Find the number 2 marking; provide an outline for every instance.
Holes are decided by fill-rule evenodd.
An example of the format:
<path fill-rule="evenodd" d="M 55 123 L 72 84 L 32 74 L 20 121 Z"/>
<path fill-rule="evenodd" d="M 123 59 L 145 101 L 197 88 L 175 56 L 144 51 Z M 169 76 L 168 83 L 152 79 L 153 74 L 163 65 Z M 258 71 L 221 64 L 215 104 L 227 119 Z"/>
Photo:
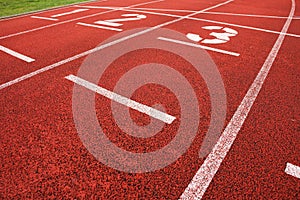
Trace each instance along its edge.
<path fill-rule="evenodd" d="M 95 24 L 89 24 L 80 22 L 76 23 L 79 25 L 96 28 L 108 30 L 118 31 L 122 31 L 124 30 L 120 28 L 116 28 L 114 27 L 119 27 L 123 25 L 123 24 L 119 22 L 135 21 L 145 19 L 147 18 L 146 15 L 136 14 L 124 14 L 120 16 L 125 17 L 123 18 L 111 19 L 105 20 L 100 20 L 93 23 Z"/>
<path fill-rule="evenodd" d="M 216 37 L 213 39 L 207 39 L 201 40 L 204 38 L 201 38 L 198 34 L 190 33 L 189 33 L 185 36 L 191 40 L 197 42 L 201 41 L 201 43 L 206 44 L 221 44 L 230 41 L 230 37 L 233 37 L 237 35 L 239 33 L 235 30 L 230 28 L 218 26 L 204 26 L 203 29 L 208 30 L 220 30 L 225 31 L 221 33 L 219 32 L 212 32 L 208 35 Z"/>

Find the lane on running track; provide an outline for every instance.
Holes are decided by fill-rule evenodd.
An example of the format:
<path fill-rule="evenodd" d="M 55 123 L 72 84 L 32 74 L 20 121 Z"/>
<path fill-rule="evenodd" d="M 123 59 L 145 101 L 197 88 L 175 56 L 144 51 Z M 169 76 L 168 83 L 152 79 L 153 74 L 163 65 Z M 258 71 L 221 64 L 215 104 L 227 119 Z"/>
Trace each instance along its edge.
<path fill-rule="evenodd" d="M 64 78 L 67 74 L 76 74 L 85 57 L 76 60 L 1 90 L 0 101 L 5 114 L 0 117 L 4 134 L 1 134 L 1 159 L 4 161 L 2 179 L 6 188 L 3 195 L 16 198 L 31 197 L 37 198 L 45 196 L 73 198 L 125 198 L 178 199 L 204 160 L 198 158 L 198 152 L 210 119 L 209 98 L 205 85 L 201 77 L 183 71 L 192 84 L 199 84 L 198 97 L 202 117 L 198 134 L 188 151 L 173 164 L 155 172 L 139 174 L 130 174 L 114 170 L 97 161 L 85 148 L 79 138 L 74 124 L 72 110 L 72 96 L 73 84 Z M 263 195 L 267 198 L 294 198 L 299 187 L 299 180 L 284 174 L 285 161 L 299 165 L 299 145 L 296 133 L 299 127 L 299 106 L 297 102 L 300 93 L 296 90 L 299 77 L 298 61 L 294 59 L 299 53 L 293 45 L 299 43 L 299 38 L 287 37 L 266 82 L 237 139 L 204 197 L 205 198 L 240 198 L 246 195 L 250 197 Z M 0 54 L 4 61 L 3 71 L 7 72 L 0 80 L 4 82 L 92 48 L 116 33 L 76 25 L 73 23 L 1 40 L 1 45 L 8 46 L 37 58 L 36 63 L 25 65 L 4 54 Z M 227 95 L 227 108 L 226 125 L 231 118 L 267 57 L 278 35 L 228 26 L 239 33 L 224 44 L 205 44 L 206 46 L 238 52 L 241 56 L 234 56 L 211 51 L 207 51 L 218 67 L 224 83 Z M 145 50 L 130 53 L 115 61 L 100 84 L 109 87 L 113 87 L 113 82 L 121 72 L 118 67 L 125 69 L 138 64 L 157 61 L 166 64 L 183 67 L 190 69 L 190 65 L 182 59 L 168 53 L 151 50 Z M 212 39 L 209 35 L 210 31 L 200 28 L 204 26 L 216 26 L 216 24 L 186 19 L 166 27 L 186 34 L 190 32 L 199 34 L 203 38 Z M 163 104 L 170 103 L 169 109 L 176 113 L 178 109 L 177 101 L 168 91 L 164 91 L 159 96 L 148 97 L 158 89 L 146 87 L 144 92 L 137 92 L 134 97 L 144 103 L 153 103 L 156 97 Z M 144 23 L 136 22 L 124 23 L 124 30 L 137 27 L 154 26 L 174 18 L 154 16 L 149 14 Z M 155 5 L 155 7 L 178 9 L 199 9 L 209 7 L 201 2 L 194 4 L 185 2 L 173 3 L 166 1 Z M 111 119 L 102 115 L 110 111 L 110 102 L 98 95 L 96 106 L 98 119 L 102 122 L 108 123 Z M 117 132 L 111 127 L 106 131 L 117 144 L 124 147 L 128 144 L 134 146 L 129 150 L 137 151 L 144 148 L 137 140 L 119 140 Z M 165 136 L 159 136 L 147 143 L 152 149 L 169 142 L 174 136 L 174 128 Z M 285 20 L 259 19 L 253 25 L 269 24 L 270 28 L 280 30 Z M 96 20 L 117 17 L 126 11 L 104 14 L 97 18 L 87 18 L 82 22 L 91 23 Z M 225 12 L 238 11 L 246 5 L 243 1 L 235 1 L 231 8 L 230 4 L 222 9 Z M 247 19 L 228 17 L 234 23 L 247 23 Z M 276 15 L 272 9 L 265 8 L 260 10 L 264 14 Z M 262 7 L 269 2 L 256 1 L 252 6 Z M 133 119 L 141 116 L 137 113 L 132 113 Z M 287 7 L 281 14 L 286 14 L 291 7 Z M 123 6 L 119 1 L 114 6 Z M 105 2 L 113 7 L 115 3 Z M 275 8 L 282 4 L 274 3 Z M 296 30 L 294 22 L 291 29 Z M 214 5 L 222 1 L 213 1 Z M 144 123 L 148 120 L 145 116 Z"/>

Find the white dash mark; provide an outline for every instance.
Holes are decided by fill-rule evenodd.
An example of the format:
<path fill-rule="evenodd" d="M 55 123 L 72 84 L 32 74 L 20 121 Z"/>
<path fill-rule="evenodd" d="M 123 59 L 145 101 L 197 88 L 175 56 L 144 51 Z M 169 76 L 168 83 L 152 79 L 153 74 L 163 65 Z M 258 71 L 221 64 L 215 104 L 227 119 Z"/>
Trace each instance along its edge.
<path fill-rule="evenodd" d="M 296 166 L 290 163 L 288 163 L 286 164 L 285 173 L 290 175 L 292 176 L 300 179 L 300 167 L 298 166 Z"/>
<path fill-rule="evenodd" d="M 29 63 L 35 61 L 35 59 L 29 57 L 21 54 L 5 47 L 0 45 L 0 51 L 2 51 L 17 58 L 27 62 Z"/>
<path fill-rule="evenodd" d="M 53 15 L 50 17 L 59 17 L 63 16 L 77 13 L 89 10 L 90 9 L 77 9 L 72 11 L 59 14 Z"/>
<path fill-rule="evenodd" d="M 170 115 L 143 104 L 139 103 L 128 98 L 115 93 L 108 90 L 104 88 L 87 81 L 83 79 L 73 75 L 71 75 L 64 77 L 67 79 L 77 84 L 97 93 L 103 96 L 119 103 L 133 109 L 146 114 L 154 118 L 162 121 L 168 124 L 170 124 L 177 118 L 175 117 Z"/>
<path fill-rule="evenodd" d="M 45 17 L 35 16 L 31 16 L 31 18 L 41 19 L 46 20 L 54 21 L 58 21 L 58 19 Z"/>
<path fill-rule="evenodd" d="M 90 27 L 101 29 L 111 30 L 115 31 L 119 31 L 119 32 L 123 30 L 121 29 L 115 28 L 103 26 L 96 25 L 90 24 L 79 22 L 76 24 L 80 25 Z"/>

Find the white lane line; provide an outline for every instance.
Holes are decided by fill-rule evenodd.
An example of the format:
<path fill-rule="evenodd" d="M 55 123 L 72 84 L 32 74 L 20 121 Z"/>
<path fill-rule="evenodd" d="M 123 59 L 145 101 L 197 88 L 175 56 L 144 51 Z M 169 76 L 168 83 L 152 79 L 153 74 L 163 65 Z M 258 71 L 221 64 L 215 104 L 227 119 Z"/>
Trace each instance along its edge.
<path fill-rule="evenodd" d="M 281 19 L 287 19 L 287 17 L 286 16 L 282 16 L 264 15 L 247 14 L 241 13 L 236 13 L 218 12 L 203 12 L 203 14 L 221 15 L 240 16 L 250 17 L 261 18 Z M 154 11 L 158 11 L 173 12 L 177 12 L 190 13 L 197 12 L 194 10 L 176 9 L 169 9 L 151 8 L 144 8 L 138 7 L 140 8 L 134 8 L 134 10 Z M 74 7 L 86 8 L 95 9 L 111 9 L 113 8 L 116 9 L 121 7 L 116 7 L 98 6 L 87 6 L 75 5 Z M 299 17 L 293 17 L 293 19 L 300 19 Z"/>
<path fill-rule="evenodd" d="M 238 56 L 241 54 L 237 53 L 224 50 L 211 47 L 201 45 L 188 42 L 178 40 L 162 37 L 158 37 L 159 41 L 160 40 L 176 43 L 180 44 L 194 47 L 199 48 L 201 48 L 207 50 L 214 51 L 216 52 L 225 54 L 234 56 Z"/>
<path fill-rule="evenodd" d="M 16 33 L 10 34 L 5 36 L 1 36 L 0 39 L 0 40 L 3 39 L 12 37 L 28 33 L 41 30 L 52 27 L 59 25 L 64 24 L 75 21 L 83 19 L 100 15 L 117 11 L 119 11 L 124 10 L 121 8 L 119 9 L 111 10 L 98 13 L 97 13 L 90 15 L 85 16 L 72 19 L 60 22 L 48 25 L 39 27 L 37 28 L 31 29 L 24 31 L 23 31 Z M 138 6 L 144 5 L 161 2 L 165 0 L 153 0 L 155 1 L 151 1 L 143 3 L 135 4 L 124 8 L 132 8 Z"/>
<path fill-rule="evenodd" d="M 92 53 L 111 46 L 127 40 L 147 33 L 163 27 L 177 22 L 187 18 L 187 17 L 198 14 L 205 11 L 222 6 L 231 2 L 235 0 L 229 0 L 227 1 L 210 7 L 191 14 L 182 17 L 174 20 L 169 21 L 153 27 L 144 30 L 125 37 L 116 40 L 102 45 L 84 52 L 58 62 L 48 66 L 44 67 L 33 72 L 27 74 L 8 82 L 4 83 L 0 86 L 0 90 L 30 78 L 43 72 L 50 70 L 67 63 L 77 59 L 88 55 Z"/>
<path fill-rule="evenodd" d="M 203 12 L 203 14 L 221 15 L 238 16 L 252 17 L 257 18 L 263 18 L 280 19 L 287 19 L 287 17 L 286 16 L 282 16 L 264 15 L 247 14 L 241 13 L 236 13 L 218 12 Z M 193 10 L 184 10 L 178 9 L 180 10 L 174 9 L 168 9 L 150 8 L 133 8 L 136 10 L 146 10 L 159 11 L 176 12 L 182 12 L 189 13 L 196 12 Z M 88 6 L 77 6 L 80 7 L 90 7 Z M 294 17 L 293 19 L 299 19 L 295 17 Z"/>
<path fill-rule="evenodd" d="M 168 9 L 152 8 L 136 8 L 134 9 L 141 10 L 146 10 L 155 11 L 159 11 L 174 12 L 179 12 L 190 13 L 197 12 L 194 10 L 178 9 Z M 205 13 L 204 11 L 203 13 Z"/>
<path fill-rule="evenodd" d="M 262 28 L 255 27 L 242 25 L 230 23 L 219 21 L 203 19 L 204 18 L 187 17 L 187 19 L 198 21 L 202 21 L 212 23 L 226 25 L 240 28 L 257 31 L 269 33 L 278 34 L 278 35 L 283 33 L 280 33 L 282 32 L 270 30 Z M 120 7 L 106 7 L 104 8 L 115 10 L 123 8 L 124 11 L 127 11 L 141 13 L 150 14 L 160 16 L 166 16 L 176 18 L 182 17 L 182 15 L 171 14 L 154 12 L 148 11 L 136 10 L 135 8 L 133 9 L 129 8 L 131 9 Z M 286 36 L 297 37 L 295 38 L 300 38 L 300 35 L 296 34 L 289 33 L 285 33 Z M 104 7 L 98 7 L 102 9 Z M 206 12 L 201 12 L 204 13 Z"/>
<path fill-rule="evenodd" d="M 135 8 L 133 9 L 140 10 L 144 10 L 148 11 L 146 10 L 155 11 L 160 11 L 175 12 L 179 12 L 190 13 L 197 12 L 197 10 L 184 10 L 178 9 L 180 10 L 174 9 L 167 9 L 151 8 Z M 87 6 L 75 5 L 74 7 L 86 8 L 93 9 L 117 9 L 121 7 L 115 7 L 99 6 Z"/>
<path fill-rule="evenodd" d="M 300 167 L 292 164 L 290 163 L 288 163 L 286 164 L 285 173 L 290 175 L 292 176 L 300 179 Z"/>
<path fill-rule="evenodd" d="M 205 14 L 220 15 L 238 16 L 248 17 L 261 18 L 279 19 L 286 19 L 289 17 L 280 16 L 264 15 L 257 15 L 251 14 L 235 13 L 219 12 L 205 12 Z M 295 19 L 294 17 L 293 19 Z"/>
<path fill-rule="evenodd" d="M 35 16 L 31 16 L 31 18 L 40 19 L 54 21 L 58 21 L 58 19 L 45 17 Z"/>
<path fill-rule="evenodd" d="M 180 199 L 201 199 L 218 170 L 222 162 L 229 151 L 249 113 L 249 112 L 255 101 L 260 91 L 267 76 L 283 42 L 285 35 L 292 20 L 295 10 L 295 1 L 291 0 L 292 2 L 292 6 L 287 20 L 283 27 L 279 36 L 271 50 L 262 67 L 246 94 L 221 136 L 211 152 L 204 161 L 200 168 L 195 175 L 190 183 L 181 196 Z"/>
<path fill-rule="evenodd" d="M 90 27 L 101 29 L 111 30 L 116 31 L 120 31 L 118 32 L 122 31 L 122 29 L 109 27 L 97 25 L 89 24 L 80 22 L 76 24 L 80 25 Z"/>
<path fill-rule="evenodd" d="M 10 55 L 22 60 L 27 62 L 29 63 L 35 61 L 35 59 L 29 57 L 21 54 L 5 47 L 0 45 L 0 51 L 2 51 Z"/>
<path fill-rule="evenodd" d="M 83 79 L 73 75 L 70 75 L 65 77 L 67 79 L 94 92 L 99 94 L 118 103 L 119 103 L 133 109 L 146 114 L 156 119 L 163 121 L 165 123 L 170 124 L 177 118 L 175 117 L 148 106 L 137 102 L 128 98 L 108 90 L 102 87 L 87 81 Z"/>
<path fill-rule="evenodd" d="M 53 15 L 50 17 L 55 17 L 53 18 L 58 17 L 59 17 L 63 16 L 77 13 L 89 10 L 90 9 L 77 9 L 72 11 L 59 14 Z"/>

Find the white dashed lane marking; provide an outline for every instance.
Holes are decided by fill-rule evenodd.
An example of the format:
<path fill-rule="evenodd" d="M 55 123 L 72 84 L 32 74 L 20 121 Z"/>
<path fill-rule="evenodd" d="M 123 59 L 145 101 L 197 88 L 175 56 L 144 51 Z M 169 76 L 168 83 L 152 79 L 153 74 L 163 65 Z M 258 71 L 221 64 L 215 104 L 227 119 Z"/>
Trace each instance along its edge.
<path fill-rule="evenodd" d="M 300 167 L 292 164 L 290 163 L 288 163 L 286 164 L 285 173 L 297 178 L 300 179 Z"/>
<path fill-rule="evenodd" d="M 24 61 L 30 63 L 30 62 L 34 62 L 36 60 L 34 59 L 19 53 L 10 49 L 0 45 L 0 51 L 2 51 L 8 54 Z"/>

